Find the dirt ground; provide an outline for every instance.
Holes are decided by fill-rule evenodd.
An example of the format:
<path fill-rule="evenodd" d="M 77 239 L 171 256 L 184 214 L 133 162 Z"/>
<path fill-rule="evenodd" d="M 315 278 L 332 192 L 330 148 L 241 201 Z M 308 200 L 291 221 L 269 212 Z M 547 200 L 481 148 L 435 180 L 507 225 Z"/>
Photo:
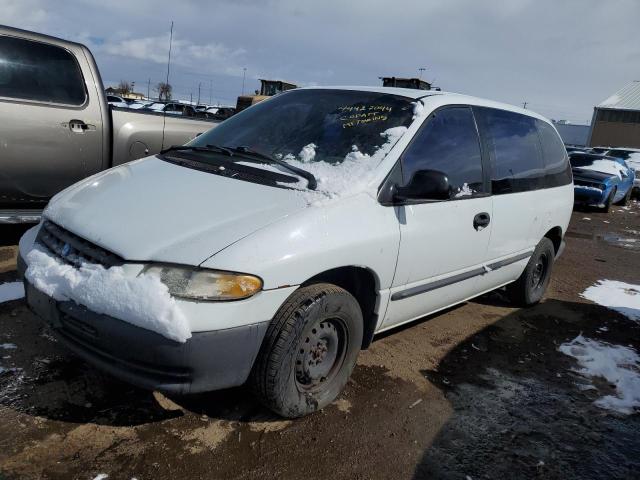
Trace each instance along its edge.
<path fill-rule="evenodd" d="M 68 354 L 21 300 L 0 304 L 0 343 L 14 343 L 18 348 L 0 351 L 0 425 L 0 479 L 91 479 L 103 472 L 110 479 L 180 479 L 184 478 L 261 479 L 329 478 L 334 479 L 477 479 L 504 478 L 621 479 L 640 478 L 640 415 L 621 416 L 597 408 L 592 401 L 612 391 L 611 385 L 596 382 L 597 390 L 580 390 L 583 379 L 573 371 L 575 360 L 557 351 L 559 345 L 580 335 L 640 349 L 640 326 L 615 312 L 583 300 L 579 294 L 600 278 L 640 283 L 640 204 L 635 201 L 629 209 L 614 208 L 613 213 L 575 212 L 567 236 L 567 248 L 557 264 L 544 302 L 530 309 L 514 309 L 496 292 L 377 338 L 369 350 L 362 353 L 351 382 L 337 402 L 315 415 L 294 421 L 278 419 L 256 403 L 243 388 L 196 396 L 168 398 L 115 381 Z M 0 247 L 0 282 L 15 279 L 15 246 Z M 16 244 L 19 232 L 1 232 L 4 245 Z"/>

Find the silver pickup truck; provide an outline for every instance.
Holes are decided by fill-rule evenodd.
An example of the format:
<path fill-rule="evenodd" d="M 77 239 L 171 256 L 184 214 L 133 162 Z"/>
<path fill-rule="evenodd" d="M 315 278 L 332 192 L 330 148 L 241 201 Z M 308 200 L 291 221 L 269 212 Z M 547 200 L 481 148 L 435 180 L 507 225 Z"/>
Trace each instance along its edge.
<path fill-rule="evenodd" d="M 100 74 L 92 54 L 86 46 L 52 37 L 0 25 L 0 223 L 34 222 L 38 220 L 41 211 L 52 196 L 66 187 L 86 177 L 105 169 L 158 152 L 163 148 L 184 143 L 215 126 L 216 122 L 135 110 L 110 107 L 107 102 Z"/>

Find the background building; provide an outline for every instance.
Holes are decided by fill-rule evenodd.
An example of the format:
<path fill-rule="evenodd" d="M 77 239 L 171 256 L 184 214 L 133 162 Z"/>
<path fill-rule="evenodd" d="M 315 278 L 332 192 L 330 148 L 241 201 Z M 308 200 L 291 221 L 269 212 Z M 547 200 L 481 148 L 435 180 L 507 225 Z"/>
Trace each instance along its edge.
<path fill-rule="evenodd" d="M 633 81 L 595 107 L 589 143 L 590 146 L 632 147 L 640 148 L 640 81 Z"/>

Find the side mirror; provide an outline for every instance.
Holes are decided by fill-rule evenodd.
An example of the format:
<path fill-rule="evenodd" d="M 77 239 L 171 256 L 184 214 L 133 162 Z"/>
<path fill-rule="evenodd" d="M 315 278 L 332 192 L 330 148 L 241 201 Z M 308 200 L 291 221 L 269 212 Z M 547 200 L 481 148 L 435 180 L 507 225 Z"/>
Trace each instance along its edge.
<path fill-rule="evenodd" d="M 450 199 L 450 188 L 448 178 L 443 172 L 434 170 L 418 170 L 413 175 L 408 184 L 404 186 L 395 186 L 392 198 L 396 201 L 445 200 Z"/>

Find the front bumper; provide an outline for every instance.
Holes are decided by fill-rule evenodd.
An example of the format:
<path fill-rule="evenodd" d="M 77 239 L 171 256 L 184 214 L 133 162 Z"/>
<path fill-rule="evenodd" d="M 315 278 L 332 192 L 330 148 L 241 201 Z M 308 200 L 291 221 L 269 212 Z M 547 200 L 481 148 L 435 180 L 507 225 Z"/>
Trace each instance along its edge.
<path fill-rule="evenodd" d="M 578 204 L 594 206 L 603 206 L 605 203 L 611 189 L 602 190 L 594 188 L 586 188 L 576 185 L 574 187 L 574 203 Z"/>
<path fill-rule="evenodd" d="M 56 337 L 72 351 L 87 362 L 124 381 L 143 388 L 175 394 L 195 393 L 220 389 L 241 385 L 246 381 L 258 352 L 269 322 L 205 332 L 196 332 L 184 343 L 176 342 L 156 333 L 106 315 L 98 314 L 72 301 L 58 302 L 38 290 L 25 280 L 26 299 L 30 308 L 51 326 Z M 24 262 L 19 266 L 24 274 Z"/>

